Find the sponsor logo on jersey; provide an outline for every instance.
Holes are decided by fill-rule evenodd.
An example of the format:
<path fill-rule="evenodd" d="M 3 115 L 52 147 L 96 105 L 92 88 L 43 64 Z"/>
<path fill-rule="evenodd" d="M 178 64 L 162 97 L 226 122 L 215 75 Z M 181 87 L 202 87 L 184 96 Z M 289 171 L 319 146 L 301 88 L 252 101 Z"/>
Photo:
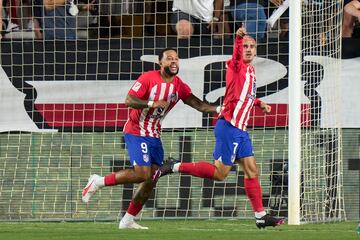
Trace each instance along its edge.
<path fill-rule="evenodd" d="M 142 84 L 138 82 L 135 82 L 135 83 L 132 88 L 133 91 L 137 92 L 141 86 Z"/>
<path fill-rule="evenodd" d="M 256 98 L 256 95 L 254 94 L 250 94 L 249 92 L 248 97 L 249 98 L 253 100 L 257 99 Z"/>

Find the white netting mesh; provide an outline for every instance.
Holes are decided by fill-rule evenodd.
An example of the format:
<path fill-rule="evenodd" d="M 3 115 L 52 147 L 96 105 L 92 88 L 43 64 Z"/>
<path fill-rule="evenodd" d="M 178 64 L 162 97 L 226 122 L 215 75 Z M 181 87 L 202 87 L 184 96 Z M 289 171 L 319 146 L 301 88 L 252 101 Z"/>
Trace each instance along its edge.
<path fill-rule="evenodd" d="M 0 107 L 0 201 L 0 220 L 94 219 L 98 220 L 117 219 L 126 209 L 136 186 L 130 184 L 103 189 L 95 195 L 88 205 L 81 203 L 81 191 L 90 173 L 103 175 L 130 166 L 121 131 L 128 114 L 124 101 L 126 94 L 132 83 L 142 72 L 157 68 L 156 61 L 158 52 L 165 47 L 177 47 L 180 58 L 180 77 L 189 84 L 195 95 L 215 104 L 221 103 L 225 85 L 225 61 L 232 54 L 233 34 L 240 24 L 240 20 L 234 20 L 232 12 L 234 6 L 225 6 L 227 26 L 219 29 L 218 33 L 197 33 L 189 39 L 178 39 L 171 24 L 172 12 L 172 1 L 112 1 L 91 2 L 90 12 L 82 11 L 78 17 L 77 40 L 64 40 L 32 39 L 40 36 L 28 26 L 39 27 L 36 21 L 54 17 L 41 15 L 44 10 L 38 2 L 33 4 L 24 2 L 17 17 L 11 15 L 11 3 L 6 5 L 4 15 L 20 26 L 19 30 L 12 30 L 5 32 L 1 45 L 1 54 Z M 327 100 L 334 108 L 329 109 L 330 113 L 323 113 L 324 109 L 320 108 L 315 89 L 325 74 L 321 66 L 313 62 L 325 61 L 331 63 L 326 57 L 316 61 L 305 58 L 311 56 L 331 57 L 335 63 L 340 56 L 341 1 L 326 1 L 321 5 L 314 1 L 304 6 L 303 43 L 303 79 L 305 84 L 303 102 L 303 142 L 302 221 L 323 221 L 343 218 L 341 143 L 341 131 L 331 126 L 322 126 L 324 116 L 336 116 L 336 98 Z M 257 96 L 272 105 L 273 111 L 266 116 L 254 109 L 249 128 L 261 174 L 265 207 L 277 215 L 287 216 L 287 148 L 288 144 L 287 117 L 287 86 L 288 44 L 286 26 L 287 18 L 285 13 L 272 29 L 259 30 L 261 26 L 256 26 L 257 33 L 265 33 L 264 37 L 258 40 L 258 57 L 254 62 L 257 73 Z M 215 182 L 182 175 L 166 177 L 160 180 L 156 189 L 144 208 L 140 217 L 147 218 L 179 217 L 194 218 L 231 217 L 253 218 L 251 206 L 244 192 L 243 172 L 235 166 L 225 182 Z M 182 104 L 169 114 L 162 139 L 166 156 L 170 155 L 183 161 L 212 161 L 214 117 L 194 112 Z M 264 6 L 263 12 L 268 18 L 275 7 Z M 249 7 L 244 10 L 256 9 L 256 16 L 262 10 L 259 6 Z M 327 86 L 323 91 L 333 92 L 336 86 Z M 88 5 L 77 2 L 80 9 Z M 55 38 L 63 38 L 61 32 Z"/>
<path fill-rule="evenodd" d="M 306 122 L 310 127 L 304 127 L 302 131 L 302 157 L 301 214 L 302 220 L 306 222 L 313 221 L 325 221 L 344 217 L 342 191 L 342 133 L 340 127 L 341 112 L 339 102 L 341 98 L 341 31 L 342 3 L 331 1 L 313 1 L 303 6 L 302 51 L 304 59 L 302 73 L 302 79 L 305 83 L 304 88 L 304 93 L 310 100 L 310 104 L 302 111 L 310 113 L 310 117 Z"/>

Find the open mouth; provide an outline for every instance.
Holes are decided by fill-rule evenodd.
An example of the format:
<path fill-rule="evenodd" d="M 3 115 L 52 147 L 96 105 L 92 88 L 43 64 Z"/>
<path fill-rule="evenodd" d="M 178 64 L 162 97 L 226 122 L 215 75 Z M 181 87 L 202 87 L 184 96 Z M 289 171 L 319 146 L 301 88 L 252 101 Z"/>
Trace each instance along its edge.
<path fill-rule="evenodd" d="M 171 71 L 175 72 L 176 70 L 177 72 L 177 68 L 178 69 L 176 65 L 171 65 L 170 67 Z"/>

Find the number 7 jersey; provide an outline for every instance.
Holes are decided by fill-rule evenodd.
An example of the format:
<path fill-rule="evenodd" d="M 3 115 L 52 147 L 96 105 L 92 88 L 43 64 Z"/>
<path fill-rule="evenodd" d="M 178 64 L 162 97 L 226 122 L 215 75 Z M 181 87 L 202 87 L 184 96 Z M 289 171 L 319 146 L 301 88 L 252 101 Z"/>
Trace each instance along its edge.
<path fill-rule="evenodd" d="M 243 53 L 243 38 L 236 37 L 234 45 L 234 50 L 232 59 L 227 62 L 226 81 L 226 90 L 224 99 L 223 108 L 218 118 L 223 118 L 229 122 L 235 127 L 245 131 L 249 119 L 250 113 L 254 105 L 258 105 L 262 102 L 256 98 L 256 79 L 254 67 L 250 64 L 246 64 L 242 59 Z"/>

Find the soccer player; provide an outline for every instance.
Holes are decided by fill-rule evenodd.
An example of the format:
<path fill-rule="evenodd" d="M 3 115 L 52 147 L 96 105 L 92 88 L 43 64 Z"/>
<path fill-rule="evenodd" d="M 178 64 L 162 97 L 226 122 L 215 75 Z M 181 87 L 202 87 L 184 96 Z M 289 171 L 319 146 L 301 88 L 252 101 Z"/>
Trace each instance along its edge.
<path fill-rule="evenodd" d="M 121 170 L 103 177 L 95 174 L 91 175 L 82 193 L 82 202 L 87 203 L 92 195 L 98 190 L 103 187 L 129 183 L 140 183 L 129 206 L 127 211 L 119 224 L 119 228 L 147 229 L 134 221 L 134 219 L 141 210 L 144 204 L 149 197 L 156 183 L 152 178 L 154 173 L 163 163 L 163 147 L 160 139 L 161 129 L 161 123 L 164 118 L 180 99 L 186 104 L 204 113 L 211 113 L 220 112 L 220 106 L 212 106 L 202 101 L 192 94 L 190 87 L 181 80 L 177 75 L 179 68 L 179 59 L 176 50 L 170 48 L 166 48 L 160 52 L 159 57 L 160 70 L 151 71 L 143 73 L 133 85 L 129 91 L 126 100 L 126 105 L 131 108 L 129 117 L 124 127 L 124 136 L 131 164 L 134 168 Z"/>
<path fill-rule="evenodd" d="M 241 165 L 245 175 L 244 186 L 245 184 L 245 191 L 251 203 L 255 214 L 257 228 L 264 228 L 268 226 L 276 226 L 284 223 L 283 219 L 274 218 L 266 213 L 263 207 L 262 200 L 262 191 L 258 179 L 258 171 L 251 141 L 248 133 L 246 129 L 251 109 L 254 105 L 260 107 L 266 114 L 271 111 L 272 107 L 256 98 L 256 81 L 254 68 L 251 64 L 256 54 L 256 43 L 254 39 L 247 35 L 244 28 L 239 28 L 236 33 L 236 37 L 232 57 L 227 63 L 226 82 L 226 89 L 224 103 L 214 130 L 216 141 L 215 147 L 213 155 L 215 160 L 214 164 L 203 162 L 183 163 L 171 161 L 171 159 L 156 171 L 153 177 L 156 181 L 159 177 L 176 172 L 189 174 L 193 176 L 221 181 L 227 177 L 233 165 L 237 163 Z"/>

